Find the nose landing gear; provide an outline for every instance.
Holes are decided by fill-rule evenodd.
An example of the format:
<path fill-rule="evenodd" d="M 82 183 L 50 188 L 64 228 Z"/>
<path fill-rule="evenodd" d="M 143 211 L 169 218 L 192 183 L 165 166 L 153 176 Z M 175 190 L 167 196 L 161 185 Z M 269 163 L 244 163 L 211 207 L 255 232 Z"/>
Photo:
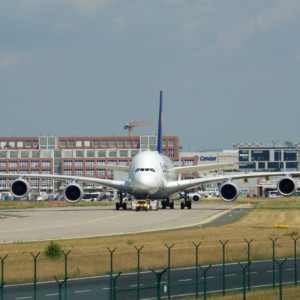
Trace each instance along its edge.
<path fill-rule="evenodd" d="M 123 210 L 126 210 L 127 208 L 127 203 L 122 201 L 124 200 L 123 199 L 124 197 L 122 192 L 118 192 L 118 196 L 119 202 L 116 203 L 116 210 L 120 210 L 118 209 L 123 208 Z"/>

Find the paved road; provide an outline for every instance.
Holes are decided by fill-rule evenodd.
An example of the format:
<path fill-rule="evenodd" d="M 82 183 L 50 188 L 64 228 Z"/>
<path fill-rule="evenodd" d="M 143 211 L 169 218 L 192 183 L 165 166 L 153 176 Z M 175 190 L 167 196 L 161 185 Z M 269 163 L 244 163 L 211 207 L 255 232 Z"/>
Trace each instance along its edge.
<path fill-rule="evenodd" d="M 38 209 L 12 210 L 2 210 L 0 213 L 0 243 L 7 242 L 14 242 L 76 238 L 91 237 L 113 235 L 128 234 L 164 230 L 168 230 L 198 226 L 204 226 L 224 224 L 235 220 L 239 218 L 252 207 L 247 205 L 232 204 L 201 203 L 194 204 L 191 210 L 181 210 L 177 204 L 174 210 L 167 209 L 163 210 L 143 212 L 137 212 L 129 210 L 124 211 L 122 210 L 117 211 L 110 207 L 71 207 Z"/>
<path fill-rule="evenodd" d="M 63 286 L 61 293 L 63 299 L 70 299 L 74 300 L 87 299 L 110 299 L 110 280 L 109 276 L 101 276 L 82 279 L 69 280 L 67 293 Z M 196 272 L 195 268 L 171 269 L 171 280 L 172 284 L 180 284 L 177 286 L 172 286 L 170 292 L 172 296 L 195 295 L 196 286 L 195 279 Z M 273 265 L 272 261 L 263 261 L 259 262 L 252 262 L 250 272 L 250 281 L 251 287 L 259 287 L 272 286 L 273 282 Z M 116 283 L 117 291 L 117 299 L 137 299 L 137 291 L 120 291 L 123 289 L 132 289 L 137 287 L 137 273 L 131 273 L 129 274 L 121 274 Z M 240 289 L 243 287 L 243 275 L 242 268 L 236 263 L 232 263 L 225 266 L 225 281 L 226 291 Z M 8 286 L 4 288 L 4 295 L 3 299 L 9 300 L 34 299 L 33 284 L 20 285 Z M 141 288 L 152 286 L 148 289 L 142 289 L 140 292 L 141 299 L 156 299 L 157 290 L 155 286 L 157 282 L 156 277 L 151 271 L 140 273 L 140 280 Z M 217 292 L 221 292 L 223 284 L 222 265 L 213 265 L 207 272 L 207 289 L 208 293 Z M 59 291 L 57 282 L 46 282 L 37 284 L 36 299 L 59 299 Z M 294 259 L 289 259 L 283 264 L 282 271 L 282 282 L 289 283 L 294 283 Z M 168 295 L 167 288 L 167 271 L 161 279 L 161 296 L 165 297 Z M 275 281 L 278 285 L 279 277 L 278 267 L 276 263 L 275 272 Z M 203 293 L 203 282 L 198 284 L 199 289 L 199 293 Z M 199 279 L 203 281 L 203 272 L 199 270 Z M 297 272 L 300 271 L 299 260 L 297 264 L 299 266 Z M 244 261 L 243 266 L 247 265 Z"/>

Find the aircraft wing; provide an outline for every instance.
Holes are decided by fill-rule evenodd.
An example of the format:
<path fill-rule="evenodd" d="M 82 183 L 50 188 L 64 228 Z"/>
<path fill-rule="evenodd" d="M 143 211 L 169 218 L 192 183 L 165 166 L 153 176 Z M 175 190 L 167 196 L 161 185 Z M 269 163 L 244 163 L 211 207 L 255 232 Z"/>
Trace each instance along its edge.
<path fill-rule="evenodd" d="M 59 175 L 37 174 L 0 174 L 0 179 L 16 179 L 20 178 L 25 179 L 49 179 L 63 181 L 69 181 L 80 182 L 85 183 L 96 184 L 111 188 L 117 189 L 117 190 L 129 193 L 131 192 L 131 188 L 129 182 L 127 181 L 123 181 L 104 179 L 89 177 L 71 176 Z"/>
<path fill-rule="evenodd" d="M 230 175 L 231 174 L 225 175 L 218 175 L 211 177 L 199 178 L 187 180 L 182 180 L 170 182 L 167 185 L 166 189 L 168 194 L 173 194 L 184 190 L 193 188 L 205 184 L 215 183 L 219 182 L 220 183 L 228 181 L 233 181 L 238 179 L 257 178 L 264 178 L 268 179 L 270 177 L 277 177 L 281 176 L 282 177 L 286 176 L 295 177 L 300 177 L 300 172 L 254 172 L 252 173 L 245 173 Z"/>
<path fill-rule="evenodd" d="M 175 172 L 176 174 L 180 174 L 194 172 L 202 171 L 207 170 L 219 169 L 228 167 L 233 166 L 235 165 L 231 163 L 218 163 L 216 164 L 211 164 L 201 165 L 191 166 L 175 167 L 171 169 L 168 170 L 168 172 Z"/>

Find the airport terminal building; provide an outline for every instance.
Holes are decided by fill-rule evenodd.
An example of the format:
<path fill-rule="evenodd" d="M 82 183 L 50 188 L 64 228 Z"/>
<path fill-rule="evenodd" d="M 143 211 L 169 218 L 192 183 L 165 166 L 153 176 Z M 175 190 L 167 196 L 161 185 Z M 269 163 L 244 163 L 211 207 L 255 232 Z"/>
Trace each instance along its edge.
<path fill-rule="evenodd" d="M 296 142 L 279 141 L 277 142 L 255 143 L 234 143 L 232 146 L 233 150 L 238 150 L 239 171 L 248 172 L 269 170 L 268 171 L 299 171 L 300 153 L 300 143 Z"/>
<path fill-rule="evenodd" d="M 59 174 L 75 176 L 83 176 L 113 179 L 114 175 L 112 171 L 101 168 L 101 165 L 121 165 L 128 166 L 136 154 L 142 150 L 156 150 L 157 138 L 155 135 L 147 135 L 143 136 L 119 136 L 109 137 L 105 136 L 87 137 L 64 137 L 50 136 L 28 137 L 0 137 L 0 173 L 5 174 Z M 53 180 L 29 179 L 33 194 L 39 194 L 40 190 L 53 194 L 59 192 L 62 187 L 63 182 L 54 182 Z M 179 140 L 177 136 L 163 136 L 163 152 L 167 155 L 175 162 L 179 160 Z M 8 190 L 10 184 L 10 180 L 0 179 L 0 192 Z"/>

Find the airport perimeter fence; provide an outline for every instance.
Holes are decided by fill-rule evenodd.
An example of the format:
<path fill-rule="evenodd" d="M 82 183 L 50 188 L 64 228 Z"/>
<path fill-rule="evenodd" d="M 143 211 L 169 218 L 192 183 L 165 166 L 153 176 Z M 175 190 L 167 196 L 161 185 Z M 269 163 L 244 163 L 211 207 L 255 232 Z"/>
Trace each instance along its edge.
<path fill-rule="evenodd" d="M 115 273 L 114 256 L 118 249 L 107 247 L 106 257 L 109 262 L 110 270 L 107 275 L 86 278 L 82 278 L 82 284 L 78 278 L 76 282 L 68 277 L 68 259 L 73 250 L 62 251 L 64 266 L 64 276 L 60 276 L 60 280 L 54 275 L 52 282 L 38 282 L 37 269 L 41 252 L 31 253 L 33 272 L 33 283 L 20 285 L 6 285 L 5 279 L 6 265 L 10 254 L 0 255 L 1 265 L 1 278 L 0 293 L 1 299 L 49 299 L 49 295 L 57 299 L 107 299 L 111 300 L 122 299 L 156 299 L 177 297 L 187 295 L 197 298 L 207 299 L 207 293 L 218 293 L 224 296 L 229 292 L 236 290 L 242 290 L 241 298 L 246 299 L 247 294 L 251 289 L 261 287 L 271 287 L 278 290 L 278 298 L 283 300 L 283 284 L 288 284 L 297 287 L 298 283 L 299 263 L 297 255 L 297 243 L 299 236 L 290 235 L 293 247 L 289 247 L 293 255 L 289 258 L 276 258 L 276 248 L 279 238 L 268 237 L 272 254 L 271 258 L 260 261 L 252 261 L 251 256 L 251 250 L 254 240 L 244 239 L 247 260 L 228 263 L 226 260 L 227 248 L 230 244 L 229 240 L 219 240 L 219 251 L 222 258 L 221 263 L 204 265 L 199 263 L 199 248 L 203 246 L 203 242 L 193 243 L 194 249 L 194 265 L 183 268 L 176 268 L 172 266 L 173 260 L 172 252 L 177 244 L 164 244 L 167 255 L 167 261 L 164 268 L 156 269 L 142 270 L 140 261 L 145 246 L 134 246 L 136 253 L 136 265 L 133 273 Z M 90 293 L 87 297 L 84 293 Z M 77 290 L 80 286 L 81 290 Z"/>

